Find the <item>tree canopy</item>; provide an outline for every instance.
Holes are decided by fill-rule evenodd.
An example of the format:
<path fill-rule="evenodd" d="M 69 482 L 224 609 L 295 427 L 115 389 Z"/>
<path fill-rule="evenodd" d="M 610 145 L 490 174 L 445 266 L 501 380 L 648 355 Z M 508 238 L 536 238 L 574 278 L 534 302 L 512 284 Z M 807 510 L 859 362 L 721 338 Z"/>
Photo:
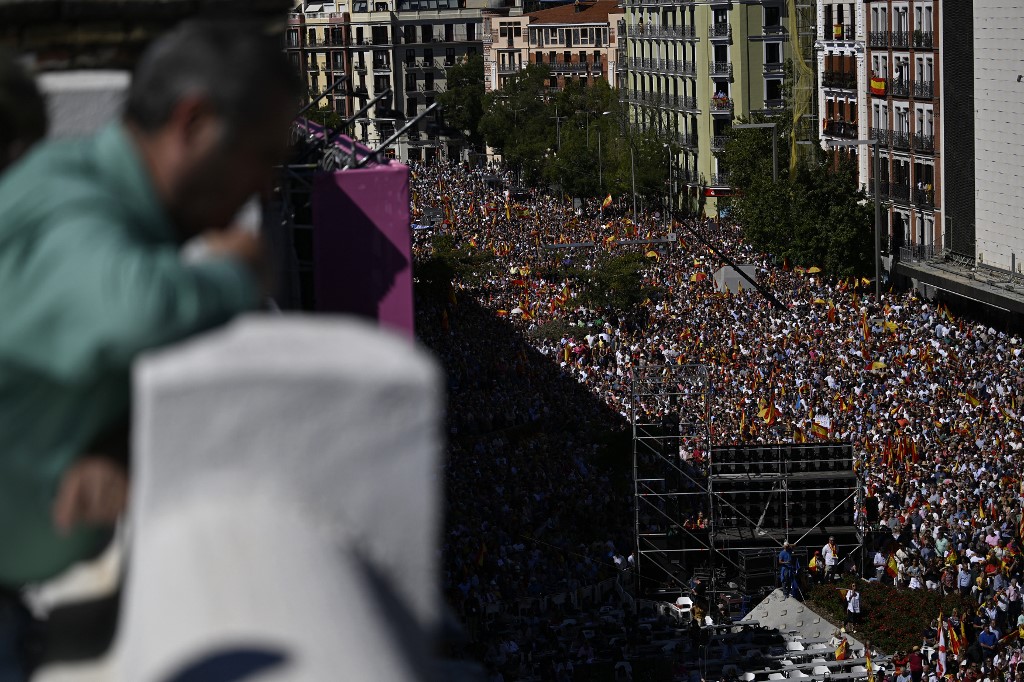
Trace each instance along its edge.
<path fill-rule="evenodd" d="M 469 55 L 465 60 L 448 68 L 447 73 L 447 90 L 437 96 L 442 108 L 441 114 L 446 127 L 463 135 L 472 146 L 479 146 L 483 140 L 480 132 L 480 121 L 483 115 L 484 81 L 484 64 L 483 57 L 479 55 Z"/>
<path fill-rule="evenodd" d="M 833 159 L 831 154 L 822 154 L 823 159 L 798 163 L 792 176 L 788 173 L 790 154 L 789 138 L 792 116 L 785 112 L 771 118 L 755 117 L 750 122 L 775 122 L 776 129 L 732 129 L 722 159 L 737 195 L 722 202 L 731 212 L 731 218 L 743 226 L 745 236 L 752 245 L 794 265 L 817 266 L 835 276 L 863 275 L 871 271 L 873 248 L 873 217 L 864 192 L 858 187 L 856 166 L 846 158 Z M 771 140 L 773 134 L 777 136 L 779 180 L 773 182 Z"/>
<path fill-rule="evenodd" d="M 571 196 L 598 197 L 611 193 L 615 197 L 631 195 L 635 176 L 637 195 L 649 198 L 664 195 L 669 149 L 653 134 L 627 131 L 624 109 L 619 104 L 617 93 L 602 78 L 587 87 L 570 78 L 562 89 L 550 88 L 551 77 L 548 68 L 542 64 L 531 64 L 504 80 L 501 90 L 484 93 L 483 59 L 473 58 L 449 70 L 448 90 L 441 99 L 447 126 L 460 131 L 478 149 L 484 144 L 498 151 L 507 165 L 519 173 L 524 183 L 535 184 L 543 182 Z"/>

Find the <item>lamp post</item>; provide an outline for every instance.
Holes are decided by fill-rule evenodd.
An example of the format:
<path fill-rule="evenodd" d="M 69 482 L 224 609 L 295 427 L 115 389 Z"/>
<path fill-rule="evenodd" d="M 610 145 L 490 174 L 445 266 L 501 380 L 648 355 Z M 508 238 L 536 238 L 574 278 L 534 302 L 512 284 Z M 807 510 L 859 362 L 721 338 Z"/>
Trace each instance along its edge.
<path fill-rule="evenodd" d="M 876 302 L 880 302 L 881 286 L 880 274 L 881 270 L 881 215 L 880 192 L 880 162 L 879 143 L 878 139 L 859 139 L 857 140 L 826 140 L 826 144 L 831 147 L 844 147 L 867 146 L 873 147 L 874 157 L 873 165 L 874 169 L 874 198 L 875 220 L 874 243 L 875 252 L 874 256 L 875 276 L 875 296 Z"/>
<path fill-rule="evenodd" d="M 732 124 L 733 129 L 771 129 L 772 152 L 773 168 L 773 182 L 778 182 L 777 136 L 775 133 L 777 123 L 754 123 L 750 124 Z"/>
<path fill-rule="evenodd" d="M 590 149 L 589 124 L 589 119 L 591 114 L 605 116 L 612 114 L 614 112 L 608 111 L 599 112 L 592 110 L 585 110 L 584 112 L 586 115 L 586 128 L 587 148 Z M 600 134 L 600 128 L 599 131 Z"/>
<path fill-rule="evenodd" d="M 637 221 L 636 197 L 635 174 L 634 153 L 632 144 L 630 144 L 631 177 L 632 188 L 633 220 Z"/>

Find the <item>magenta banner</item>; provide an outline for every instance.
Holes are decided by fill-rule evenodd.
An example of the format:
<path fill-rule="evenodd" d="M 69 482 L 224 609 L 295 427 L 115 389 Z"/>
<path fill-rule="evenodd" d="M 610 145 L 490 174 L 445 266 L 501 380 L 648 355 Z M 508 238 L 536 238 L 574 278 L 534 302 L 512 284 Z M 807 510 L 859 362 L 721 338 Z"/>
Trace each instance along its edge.
<path fill-rule="evenodd" d="M 409 169 L 405 165 L 392 162 L 365 168 L 319 174 L 314 181 L 313 199 L 315 304 L 318 311 L 349 313 L 375 320 L 412 338 L 414 333 L 409 201 Z"/>

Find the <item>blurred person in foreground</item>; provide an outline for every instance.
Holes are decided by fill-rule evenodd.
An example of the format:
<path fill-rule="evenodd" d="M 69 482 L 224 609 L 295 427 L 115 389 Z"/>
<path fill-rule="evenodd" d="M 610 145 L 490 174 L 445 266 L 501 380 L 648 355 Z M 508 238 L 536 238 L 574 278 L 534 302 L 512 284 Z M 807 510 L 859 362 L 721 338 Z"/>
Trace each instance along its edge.
<path fill-rule="evenodd" d="M 130 367 L 139 354 L 223 323 L 260 301 L 261 245 L 257 236 L 229 225 L 247 198 L 270 187 L 274 165 L 284 157 L 297 88 L 277 41 L 242 23 L 188 22 L 155 42 L 138 62 L 122 119 L 87 139 L 43 144 L 0 178 L 0 309 L 5 312 L 0 334 L 0 588 L 7 592 L 56 576 L 76 562 L 94 557 L 105 547 L 128 496 L 126 432 Z M 189 264 L 180 259 L 179 247 L 187 239 L 206 233 L 209 259 Z"/>
<path fill-rule="evenodd" d="M 37 142 L 45 136 L 47 129 L 47 120 L 45 103 L 33 79 L 27 71 L 16 62 L 13 55 L 5 52 L 0 52 L 0 175 L 9 166 L 20 158 Z"/>

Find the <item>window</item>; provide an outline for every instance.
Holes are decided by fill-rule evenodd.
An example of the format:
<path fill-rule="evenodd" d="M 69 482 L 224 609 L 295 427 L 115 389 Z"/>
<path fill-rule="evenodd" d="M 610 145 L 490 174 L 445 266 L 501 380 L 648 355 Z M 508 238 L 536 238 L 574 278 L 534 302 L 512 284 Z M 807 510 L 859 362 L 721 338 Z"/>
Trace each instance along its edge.
<path fill-rule="evenodd" d="M 433 50 L 429 48 L 424 50 L 423 55 L 424 62 L 427 64 L 432 64 L 434 60 Z"/>
<path fill-rule="evenodd" d="M 361 45 L 365 44 L 364 37 L 364 27 L 356 27 L 356 43 Z"/>
<path fill-rule="evenodd" d="M 406 115 L 411 118 L 417 114 L 417 104 L 415 98 L 407 98 L 406 103 Z"/>
<path fill-rule="evenodd" d="M 299 37 L 297 29 L 288 29 L 286 36 L 286 43 L 288 47 L 299 47 Z"/>
<path fill-rule="evenodd" d="M 427 43 L 432 42 L 433 36 L 433 26 L 429 24 L 421 25 L 421 36 L 422 42 Z"/>
<path fill-rule="evenodd" d="M 764 27 L 771 27 L 780 26 L 781 16 L 780 7 L 776 6 L 764 6 Z"/>
<path fill-rule="evenodd" d="M 445 24 L 444 28 L 445 42 L 454 42 L 455 38 L 454 24 Z"/>
<path fill-rule="evenodd" d="M 535 52 L 535 63 L 539 64 L 544 62 L 543 61 L 543 53 L 539 51 Z"/>
<path fill-rule="evenodd" d="M 469 43 L 475 41 L 476 31 L 476 23 L 466 23 L 466 39 Z"/>
<path fill-rule="evenodd" d="M 434 88 L 434 75 L 428 72 L 424 76 L 424 90 L 428 91 L 432 91 Z"/>
<path fill-rule="evenodd" d="M 412 44 L 416 43 L 416 27 L 413 25 L 406 25 L 404 28 L 404 42 L 408 44 Z"/>
<path fill-rule="evenodd" d="M 781 63 L 781 43 L 775 42 L 765 42 L 765 64 L 777 64 Z"/>
<path fill-rule="evenodd" d="M 782 79 L 766 79 L 765 84 L 766 88 L 765 92 L 766 92 L 765 98 L 770 101 L 773 100 L 782 100 Z"/>
<path fill-rule="evenodd" d="M 405 88 L 407 92 L 412 92 L 416 90 L 417 81 L 417 77 L 415 73 L 405 73 Z"/>
<path fill-rule="evenodd" d="M 405 55 L 405 63 L 408 65 L 415 65 L 415 50 L 411 49 L 407 49 Z"/>
<path fill-rule="evenodd" d="M 454 65 L 456 61 L 454 48 L 446 48 L 445 63 L 448 66 Z"/>

